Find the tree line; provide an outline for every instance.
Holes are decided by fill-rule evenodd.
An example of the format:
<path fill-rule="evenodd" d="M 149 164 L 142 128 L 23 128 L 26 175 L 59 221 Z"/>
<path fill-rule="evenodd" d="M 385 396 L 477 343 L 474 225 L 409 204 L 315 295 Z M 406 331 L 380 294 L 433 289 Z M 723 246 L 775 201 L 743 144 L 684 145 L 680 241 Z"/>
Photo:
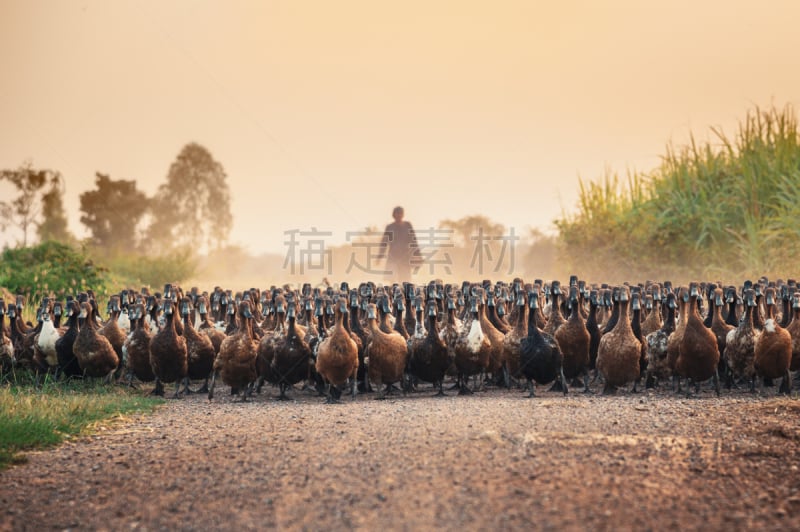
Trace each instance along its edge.
<path fill-rule="evenodd" d="M 139 189 L 135 180 L 117 179 L 98 171 L 95 176 L 95 188 L 80 194 L 80 221 L 91 235 L 82 243 L 101 256 L 112 259 L 124 250 L 129 253 L 133 251 L 162 255 L 166 252 L 183 251 L 193 254 L 202 248 L 220 247 L 227 241 L 232 225 L 229 188 L 225 171 L 221 163 L 215 160 L 209 150 L 196 142 L 185 145 L 169 168 L 165 181 L 151 198 Z M 37 168 L 29 161 L 17 168 L 0 170 L 0 180 L 9 183 L 14 191 L 11 198 L 0 202 L 0 232 L 16 228 L 21 234 L 16 247 L 28 247 L 35 238 L 42 243 L 49 241 L 74 244 L 78 241 L 68 228 L 63 198 L 66 182 L 58 170 Z"/>

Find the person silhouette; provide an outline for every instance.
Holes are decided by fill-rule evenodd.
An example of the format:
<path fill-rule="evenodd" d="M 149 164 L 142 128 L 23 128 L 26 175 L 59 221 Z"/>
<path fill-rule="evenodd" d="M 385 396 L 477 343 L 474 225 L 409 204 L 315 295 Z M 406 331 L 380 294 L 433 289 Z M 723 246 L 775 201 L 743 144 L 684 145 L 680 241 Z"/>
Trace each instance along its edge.
<path fill-rule="evenodd" d="M 410 222 L 404 220 L 404 209 L 400 205 L 393 209 L 392 215 L 395 221 L 386 226 L 381 243 L 380 251 L 376 258 L 381 261 L 386 256 L 386 278 L 398 282 L 411 281 L 411 266 L 420 260 L 419 248 L 414 230 Z"/>

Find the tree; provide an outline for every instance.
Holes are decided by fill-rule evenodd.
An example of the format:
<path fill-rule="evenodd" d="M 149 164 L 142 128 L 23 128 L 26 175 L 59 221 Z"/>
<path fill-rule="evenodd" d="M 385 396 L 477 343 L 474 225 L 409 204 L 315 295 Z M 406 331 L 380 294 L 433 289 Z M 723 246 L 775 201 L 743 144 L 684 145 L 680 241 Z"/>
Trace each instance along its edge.
<path fill-rule="evenodd" d="M 503 224 L 494 222 L 484 215 L 469 215 L 457 220 L 444 220 L 439 224 L 441 228 L 452 231 L 456 237 L 457 242 L 464 246 L 470 246 L 481 230 L 484 236 L 496 236 L 505 235 L 506 229 Z"/>
<path fill-rule="evenodd" d="M 195 250 L 202 247 L 219 247 L 227 240 L 232 224 L 232 215 L 230 211 L 230 194 L 226 180 L 226 174 L 221 164 L 215 160 L 206 148 L 196 143 L 189 143 L 181 151 L 169 170 L 166 183 L 160 186 L 156 195 L 153 199 L 152 223 L 148 232 L 151 244 L 164 248 L 189 247 Z"/>
<path fill-rule="evenodd" d="M 53 210 L 60 201 L 61 193 L 62 177 L 59 172 L 46 169 L 34 169 L 29 161 L 15 170 L 0 170 L 0 179 L 10 182 L 20 194 L 9 202 L 0 202 L 0 228 L 4 231 L 10 226 L 15 226 L 22 231 L 22 247 L 28 247 L 28 234 L 31 228 L 38 228 L 46 222 L 41 221 L 43 195 L 50 194 L 48 199 L 49 204 L 44 207 L 49 209 L 49 214 L 54 214 Z M 43 192 L 47 185 L 51 186 L 47 193 Z M 65 217 L 62 222 L 67 223 Z M 61 211 L 63 216 L 63 205 Z"/>
<path fill-rule="evenodd" d="M 63 203 L 63 196 L 62 183 L 53 183 L 48 191 L 43 194 L 41 199 L 42 211 L 42 221 L 37 228 L 37 232 L 40 242 L 53 241 L 65 243 L 75 242 L 75 238 L 69 231 L 67 227 L 67 219 Z"/>
<path fill-rule="evenodd" d="M 95 245 L 109 250 L 134 247 L 138 245 L 136 238 L 136 228 L 148 208 L 149 200 L 145 194 L 137 189 L 136 181 L 120 180 L 112 180 L 108 175 L 96 172 L 96 189 L 84 192 L 80 196 L 80 209 L 83 213 L 80 220 L 91 233 Z"/>

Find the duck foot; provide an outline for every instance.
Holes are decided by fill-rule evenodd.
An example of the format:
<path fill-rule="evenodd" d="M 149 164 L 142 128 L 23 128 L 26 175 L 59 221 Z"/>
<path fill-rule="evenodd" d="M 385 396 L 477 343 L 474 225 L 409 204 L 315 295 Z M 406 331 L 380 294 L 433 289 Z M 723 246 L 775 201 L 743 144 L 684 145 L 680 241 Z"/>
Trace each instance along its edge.
<path fill-rule="evenodd" d="M 790 395 L 792 390 L 792 380 L 791 376 L 790 376 L 787 371 L 787 375 L 782 378 L 781 384 L 778 392 L 779 394 Z"/>
<path fill-rule="evenodd" d="M 603 389 L 602 395 L 615 395 L 616 393 L 616 387 L 612 386 L 607 383 L 606 383 Z"/>
<path fill-rule="evenodd" d="M 563 392 L 564 388 L 561 382 L 562 381 L 556 380 L 553 384 L 548 391 L 551 392 Z"/>

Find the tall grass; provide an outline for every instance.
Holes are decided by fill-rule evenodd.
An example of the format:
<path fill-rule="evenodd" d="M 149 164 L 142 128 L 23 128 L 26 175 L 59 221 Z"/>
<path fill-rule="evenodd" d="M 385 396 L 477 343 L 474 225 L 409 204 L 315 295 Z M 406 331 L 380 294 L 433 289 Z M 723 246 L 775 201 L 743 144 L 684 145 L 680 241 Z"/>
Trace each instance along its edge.
<path fill-rule="evenodd" d="M 68 438 L 85 432 L 98 422 L 133 413 L 149 412 L 164 401 L 147 397 L 112 385 L 108 386 L 97 383 L 76 381 L 64 383 L 45 382 L 41 389 L 36 389 L 30 381 L 18 381 L 0 387 L 0 470 L 11 464 L 24 461 L 21 452 L 53 446 Z"/>
<path fill-rule="evenodd" d="M 582 182 L 577 212 L 563 215 L 556 223 L 560 235 L 562 260 L 587 277 L 618 281 L 646 277 L 681 281 L 699 277 L 736 281 L 746 277 L 791 275 L 800 249 L 800 149 L 796 111 L 792 106 L 782 108 L 756 109 L 748 113 L 733 138 L 713 127 L 714 142 L 699 143 L 693 136 L 686 146 L 668 145 L 660 166 L 647 173 L 633 172 L 624 186 L 608 171 L 599 183 Z"/>

